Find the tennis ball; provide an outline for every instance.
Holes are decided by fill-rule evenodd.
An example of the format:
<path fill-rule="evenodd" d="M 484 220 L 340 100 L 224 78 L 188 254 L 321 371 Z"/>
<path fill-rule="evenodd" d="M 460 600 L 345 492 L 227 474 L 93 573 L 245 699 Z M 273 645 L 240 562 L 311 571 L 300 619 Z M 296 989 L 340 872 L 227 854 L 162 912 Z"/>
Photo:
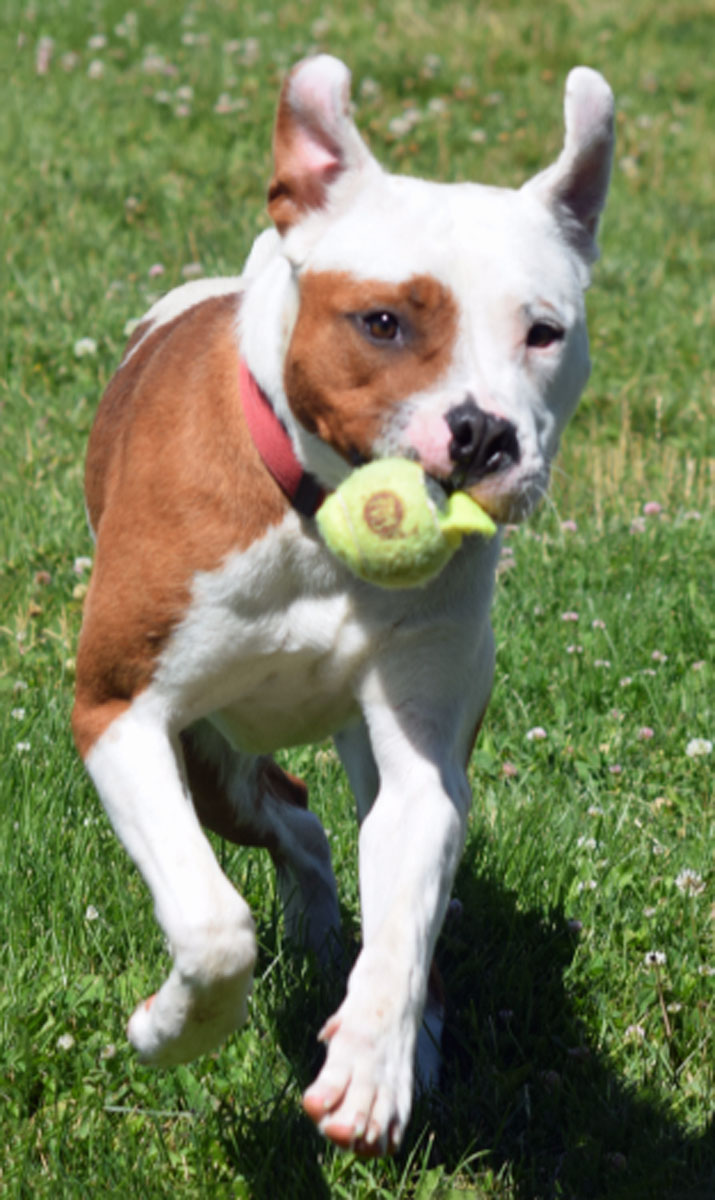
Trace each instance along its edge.
<path fill-rule="evenodd" d="M 315 518 L 327 547 L 356 575 L 366 581 L 388 588 L 407 588 L 422 585 L 438 574 L 460 545 L 463 535 L 473 533 L 491 537 L 497 530 L 491 519 L 469 495 L 460 491 L 448 497 L 438 483 L 428 477 L 416 462 L 395 458 L 378 460 L 357 469 L 323 502 Z"/>

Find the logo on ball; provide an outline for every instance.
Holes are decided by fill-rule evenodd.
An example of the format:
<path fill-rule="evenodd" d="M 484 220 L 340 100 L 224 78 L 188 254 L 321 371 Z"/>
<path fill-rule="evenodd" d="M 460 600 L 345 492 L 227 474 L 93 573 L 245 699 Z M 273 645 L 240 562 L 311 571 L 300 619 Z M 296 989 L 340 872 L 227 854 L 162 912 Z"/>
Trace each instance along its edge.
<path fill-rule="evenodd" d="M 400 498 L 395 492 L 388 490 L 382 490 L 372 494 L 366 502 L 363 509 L 363 519 L 370 530 L 378 537 L 385 540 L 393 539 L 404 535 L 401 530 L 402 524 L 405 514 L 405 509 Z"/>

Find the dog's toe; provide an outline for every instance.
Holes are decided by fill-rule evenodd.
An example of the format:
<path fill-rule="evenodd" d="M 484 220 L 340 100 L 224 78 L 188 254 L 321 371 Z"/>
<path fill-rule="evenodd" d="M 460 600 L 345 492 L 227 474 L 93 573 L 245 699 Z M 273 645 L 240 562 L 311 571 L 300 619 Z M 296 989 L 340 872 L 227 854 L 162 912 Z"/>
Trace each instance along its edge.
<path fill-rule="evenodd" d="M 385 1026 L 371 1030 L 352 1024 L 348 1014 L 342 1011 L 326 1025 L 322 1037 L 329 1042 L 328 1054 L 322 1072 L 303 1096 L 303 1107 L 324 1135 L 340 1147 L 351 1150 L 363 1157 L 373 1157 L 393 1151 L 400 1144 L 411 1106 L 412 1051 L 408 1041 L 399 1035 L 401 1031 Z"/>

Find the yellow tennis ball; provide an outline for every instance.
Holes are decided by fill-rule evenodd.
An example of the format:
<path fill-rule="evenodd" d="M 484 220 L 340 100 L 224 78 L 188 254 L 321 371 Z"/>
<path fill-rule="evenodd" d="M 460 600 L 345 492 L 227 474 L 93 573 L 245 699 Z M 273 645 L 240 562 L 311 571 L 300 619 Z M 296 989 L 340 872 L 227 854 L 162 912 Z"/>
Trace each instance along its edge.
<path fill-rule="evenodd" d="M 491 537 L 496 531 L 495 524 L 473 499 L 464 492 L 458 492 L 448 497 L 440 486 L 426 475 L 418 464 L 404 459 L 380 459 L 355 470 L 322 504 L 316 518 L 322 537 L 331 551 L 360 578 L 386 588 L 407 588 L 424 584 L 439 573 L 460 545 L 465 533 Z"/>

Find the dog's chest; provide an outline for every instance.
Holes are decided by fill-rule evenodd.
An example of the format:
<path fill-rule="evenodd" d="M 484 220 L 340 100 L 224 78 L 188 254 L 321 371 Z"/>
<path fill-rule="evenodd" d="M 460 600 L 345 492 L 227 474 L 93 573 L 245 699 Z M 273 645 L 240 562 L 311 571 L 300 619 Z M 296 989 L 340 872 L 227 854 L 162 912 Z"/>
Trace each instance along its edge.
<path fill-rule="evenodd" d="M 319 543 L 302 536 L 292 513 L 280 527 L 271 531 L 247 552 L 230 556 L 220 569 L 199 575 L 194 582 L 191 603 L 162 656 L 153 685 L 169 705 L 179 725 L 212 714 L 236 746 L 256 752 L 267 752 L 282 746 L 316 740 L 345 725 L 358 711 L 356 692 L 366 663 L 374 659 L 394 622 L 373 622 L 351 588 L 346 588 L 344 574 Z"/>

